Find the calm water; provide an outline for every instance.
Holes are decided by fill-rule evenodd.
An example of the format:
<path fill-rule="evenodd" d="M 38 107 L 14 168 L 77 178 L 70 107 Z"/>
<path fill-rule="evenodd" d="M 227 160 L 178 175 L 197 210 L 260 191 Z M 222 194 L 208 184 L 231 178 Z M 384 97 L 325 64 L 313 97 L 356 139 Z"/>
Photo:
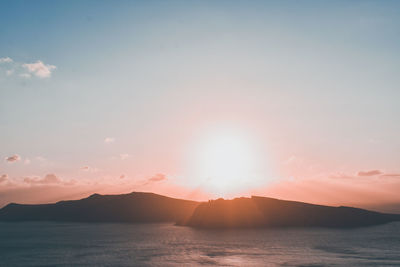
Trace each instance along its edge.
<path fill-rule="evenodd" d="M 314 229 L 277 229 L 255 230 L 228 230 L 224 231 L 208 230 L 199 230 L 167 224 L 138 225 L 132 224 L 99 224 L 31 222 L 27 223 L 0 223 L 0 266 L 7 266 L 164 266 L 330 266 L 400 266 L 400 223 L 393 223 L 381 226 L 350 230 Z"/>

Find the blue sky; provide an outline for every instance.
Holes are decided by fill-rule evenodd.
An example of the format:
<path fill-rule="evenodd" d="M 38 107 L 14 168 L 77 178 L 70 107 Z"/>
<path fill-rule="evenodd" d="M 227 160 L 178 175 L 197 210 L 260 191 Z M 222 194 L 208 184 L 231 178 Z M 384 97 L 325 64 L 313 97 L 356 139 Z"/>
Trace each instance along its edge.
<path fill-rule="evenodd" d="M 399 173 L 400 147 L 399 99 L 400 69 L 400 3 L 395 1 L 106 1 L 1 1 L 0 6 L 0 58 L 9 58 L 14 61 L 0 63 L 0 152 L 3 159 L 17 154 L 21 159 L 11 164 L 5 160 L 0 163 L 0 172 L 16 180 L 26 176 L 43 177 L 50 172 L 69 179 L 94 179 L 124 175 L 134 180 L 160 173 L 166 174 L 171 182 L 184 175 L 182 159 L 193 140 L 194 133 L 207 132 L 216 125 L 227 124 L 256 133 L 263 160 L 270 170 L 267 174 L 277 177 L 307 176 L 334 173 L 353 173 L 377 169 L 384 173 Z M 25 65 L 39 62 L 50 68 L 48 77 L 40 77 Z M 295 170 L 285 167 L 288 159 L 300 159 L 306 166 Z M 86 165 L 96 172 L 81 172 Z M 107 137 L 114 142 L 103 142 Z"/>

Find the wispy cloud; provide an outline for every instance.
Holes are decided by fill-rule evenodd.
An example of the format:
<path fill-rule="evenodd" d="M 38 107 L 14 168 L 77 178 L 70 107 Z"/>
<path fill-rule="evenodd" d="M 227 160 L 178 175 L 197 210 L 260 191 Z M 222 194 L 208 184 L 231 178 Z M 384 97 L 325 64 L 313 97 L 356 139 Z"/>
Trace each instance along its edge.
<path fill-rule="evenodd" d="M 40 78 L 47 78 L 51 77 L 52 71 L 56 69 L 56 66 L 47 64 L 44 64 L 42 61 L 38 60 L 37 62 L 33 63 L 26 63 L 22 65 L 28 72 Z"/>
<path fill-rule="evenodd" d="M 1 58 L 0 59 L 0 63 L 10 63 L 14 61 L 9 57 L 3 57 Z"/>
<path fill-rule="evenodd" d="M 111 137 L 107 137 L 104 139 L 104 143 L 109 144 L 114 143 L 115 142 L 115 138 Z"/>
<path fill-rule="evenodd" d="M 400 173 L 387 173 L 381 170 L 375 169 L 376 170 L 364 171 L 360 171 L 355 174 L 350 174 L 339 172 L 341 173 L 334 173 L 329 175 L 328 177 L 334 179 L 355 179 L 359 180 L 361 176 L 362 177 L 366 179 L 371 178 L 371 179 L 375 179 L 376 177 L 387 178 L 400 178 Z"/>
<path fill-rule="evenodd" d="M 353 175 L 348 174 L 341 172 L 337 172 L 339 173 L 333 173 L 327 176 L 330 178 L 333 179 L 352 179 L 356 177 Z"/>
<path fill-rule="evenodd" d="M 98 170 L 99 169 L 88 166 L 85 166 L 81 167 L 82 172 L 83 171 L 92 172 L 97 172 Z"/>
<path fill-rule="evenodd" d="M 382 174 L 381 177 L 391 177 L 395 178 L 399 177 L 400 179 L 400 173 L 388 173 L 386 174 Z"/>
<path fill-rule="evenodd" d="M 372 170 L 368 171 L 360 171 L 356 174 L 359 176 L 375 176 L 383 174 L 383 172 L 379 170 Z"/>
<path fill-rule="evenodd" d="M 20 76 L 20 77 L 28 79 L 31 78 L 32 75 L 28 73 L 23 73 L 18 75 Z"/>
<path fill-rule="evenodd" d="M 28 184 L 57 184 L 62 182 L 62 181 L 59 177 L 54 174 L 47 174 L 46 176 L 42 178 L 36 177 L 28 177 L 24 178 L 24 182 Z"/>
<path fill-rule="evenodd" d="M 22 159 L 21 158 L 19 155 L 15 154 L 13 155 L 5 158 L 5 159 L 7 162 L 12 163 L 16 162 Z"/>
<path fill-rule="evenodd" d="M 41 156 L 36 156 L 35 159 L 41 162 L 43 162 L 47 161 L 47 159 Z"/>
<path fill-rule="evenodd" d="M 157 173 L 159 174 L 156 174 L 147 180 L 150 182 L 156 182 L 166 180 L 167 178 L 165 174 Z"/>
<path fill-rule="evenodd" d="M 146 186 L 150 184 L 157 183 L 162 181 L 167 180 L 166 174 L 158 173 L 144 180 L 142 180 L 139 184 L 139 186 Z"/>
<path fill-rule="evenodd" d="M 8 180 L 8 175 L 6 174 L 4 174 L 0 176 L 0 183 L 2 183 Z"/>
<path fill-rule="evenodd" d="M 14 72 L 14 71 L 12 68 L 11 70 L 7 70 L 6 73 L 7 76 L 11 76 Z"/>
<path fill-rule="evenodd" d="M 126 154 L 120 154 L 120 159 L 123 160 L 124 160 L 130 157 L 130 155 L 125 153 Z"/>

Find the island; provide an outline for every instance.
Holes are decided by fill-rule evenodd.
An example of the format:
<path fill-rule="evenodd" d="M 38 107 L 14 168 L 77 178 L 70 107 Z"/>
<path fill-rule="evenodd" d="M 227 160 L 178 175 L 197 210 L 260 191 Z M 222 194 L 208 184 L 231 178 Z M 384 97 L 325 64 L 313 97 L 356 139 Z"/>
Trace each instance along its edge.
<path fill-rule="evenodd" d="M 236 198 L 231 200 L 220 199 L 201 202 L 172 198 L 152 193 L 142 192 L 133 192 L 128 194 L 114 195 L 106 195 L 94 194 L 84 199 L 64 201 L 50 204 L 19 204 L 11 203 L 0 209 L 0 221 L 51 221 L 74 222 L 100 222 L 107 223 L 111 222 L 132 223 L 157 223 L 166 222 L 178 225 L 199 228 L 255 228 L 278 227 L 320 227 L 341 228 L 362 227 L 383 224 L 400 220 L 400 214 L 390 214 L 343 206 L 337 207 L 318 205 L 294 201 L 290 201 L 258 196 Z"/>

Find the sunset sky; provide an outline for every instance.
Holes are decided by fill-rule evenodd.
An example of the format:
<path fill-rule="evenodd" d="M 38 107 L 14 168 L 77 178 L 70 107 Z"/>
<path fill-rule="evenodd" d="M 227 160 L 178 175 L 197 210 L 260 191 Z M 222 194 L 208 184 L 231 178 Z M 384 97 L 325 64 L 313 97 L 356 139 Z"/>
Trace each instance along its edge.
<path fill-rule="evenodd" d="M 10 202 L 38 203 L 85 197 L 92 193 L 125 193 L 133 191 L 149 191 L 175 197 L 203 200 L 210 198 L 245 196 L 253 194 L 332 205 L 346 204 L 363 206 L 396 205 L 400 200 L 400 1 L 255 1 L 250 5 L 245 1 L 16 1 L 0 1 L 0 207 Z"/>

